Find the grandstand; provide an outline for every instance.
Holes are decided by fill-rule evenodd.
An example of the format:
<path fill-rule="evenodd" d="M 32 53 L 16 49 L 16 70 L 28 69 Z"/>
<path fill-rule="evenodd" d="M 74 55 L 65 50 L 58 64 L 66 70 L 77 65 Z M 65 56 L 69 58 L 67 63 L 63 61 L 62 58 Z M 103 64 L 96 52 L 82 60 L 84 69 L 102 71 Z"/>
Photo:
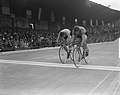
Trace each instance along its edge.
<path fill-rule="evenodd" d="M 73 0 L 56 0 L 58 1 L 50 0 L 47 1 L 45 0 L 1 0 L 0 4 L 2 5 L 0 9 L 1 9 L 0 16 L 0 39 L 1 43 L 2 43 L 0 47 L 1 51 L 12 50 L 31 49 L 47 47 L 52 47 L 56 46 L 56 38 L 59 31 L 64 28 L 68 28 L 72 29 L 73 25 L 75 25 L 75 21 L 73 20 L 77 19 L 77 24 L 84 26 L 87 30 L 89 34 L 88 44 L 89 43 L 97 43 L 101 42 L 112 41 L 118 38 L 120 34 L 119 31 L 119 20 L 120 12 L 116 10 L 111 9 L 102 5 L 92 2 L 88 0 L 78 0 L 74 2 Z"/>
<path fill-rule="evenodd" d="M 119 33 L 119 19 L 120 12 L 116 10 L 113 10 L 102 5 L 98 4 L 97 4 L 88 0 L 78 0 L 74 2 L 73 0 L 56 0 L 58 1 L 50 0 L 49 1 L 41 0 L 1 0 L 0 4 L 3 6 L 1 6 L 0 19 L 0 37 L 1 45 L 0 47 L 1 51 L 12 50 L 31 49 L 47 47 L 51 47 L 56 46 L 56 38 L 59 31 L 64 28 L 68 28 L 72 29 L 72 28 L 75 23 L 74 19 L 78 19 L 77 25 L 78 24 L 84 26 L 87 30 L 89 34 L 88 44 L 89 43 L 97 43 L 101 42 L 112 41 L 118 38 L 120 34 Z"/>

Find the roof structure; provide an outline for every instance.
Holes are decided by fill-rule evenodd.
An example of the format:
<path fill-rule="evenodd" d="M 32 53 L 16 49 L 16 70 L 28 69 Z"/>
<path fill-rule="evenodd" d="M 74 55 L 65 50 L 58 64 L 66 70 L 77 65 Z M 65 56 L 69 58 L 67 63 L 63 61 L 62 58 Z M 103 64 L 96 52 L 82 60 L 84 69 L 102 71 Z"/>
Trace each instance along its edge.
<path fill-rule="evenodd" d="M 12 10 L 16 15 L 20 16 L 24 16 L 24 15 L 26 11 L 24 10 L 28 9 L 32 10 L 33 14 L 33 18 L 37 18 L 39 8 L 43 9 L 42 10 L 42 19 L 49 20 L 50 18 L 50 12 L 54 12 L 55 16 L 55 17 L 58 21 L 62 16 L 65 16 L 67 20 L 72 20 L 76 18 L 79 20 L 88 20 L 92 19 L 103 20 L 107 22 L 111 22 L 117 19 L 119 19 L 120 15 L 120 11 L 114 10 L 99 4 L 92 2 L 88 0 L 10 0 L 10 6 Z"/>

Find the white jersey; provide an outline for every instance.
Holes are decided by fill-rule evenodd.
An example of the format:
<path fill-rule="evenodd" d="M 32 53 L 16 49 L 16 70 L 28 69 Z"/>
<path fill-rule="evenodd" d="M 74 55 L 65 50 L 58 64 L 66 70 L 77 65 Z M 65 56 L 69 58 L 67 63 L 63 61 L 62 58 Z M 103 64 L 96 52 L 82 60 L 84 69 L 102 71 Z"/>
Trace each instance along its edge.
<path fill-rule="evenodd" d="M 61 39 L 60 34 L 62 32 L 64 32 L 64 36 L 66 36 L 68 41 L 69 40 L 71 39 L 71 34 L 70 36 L 71 32 L 69 29 L 64 29 L 60 31 L 58 35 L 57 42 L 60 40 L 64 40 L 65 39 Z"/>
<path fill-rule="evenodd" d="M 66 33 L 65 34 L 65 36 L 70 36 L 71 31 L 68 29 L 65 29 L 61 30 L 59 34 L 62 32 Z"/>

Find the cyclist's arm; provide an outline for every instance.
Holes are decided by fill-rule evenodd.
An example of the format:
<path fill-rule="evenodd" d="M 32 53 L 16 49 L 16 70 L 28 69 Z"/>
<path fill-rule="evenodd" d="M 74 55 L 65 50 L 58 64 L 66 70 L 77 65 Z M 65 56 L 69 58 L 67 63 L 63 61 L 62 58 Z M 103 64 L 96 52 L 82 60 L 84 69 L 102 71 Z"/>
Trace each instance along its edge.
<path fill-rule="evenodd" d="M 58 45 L 63 45 L 65 41 L 65 40 L 58 35 L 57 42 Z"/>
<path fill-rule="evenodd" d="M 75 37 L 75 35 L 72 35 L 71 40 L 72 47 L 74 45 Z"/>

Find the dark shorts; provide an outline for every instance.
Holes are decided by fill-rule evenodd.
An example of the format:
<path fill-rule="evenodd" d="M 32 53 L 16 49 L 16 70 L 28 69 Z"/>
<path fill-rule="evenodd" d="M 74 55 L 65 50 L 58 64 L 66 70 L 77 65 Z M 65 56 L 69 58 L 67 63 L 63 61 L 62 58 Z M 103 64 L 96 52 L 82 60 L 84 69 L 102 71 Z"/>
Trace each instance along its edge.
<path fill-rule="evenodd" d="M 77 35 L 74 42 L 76 45 L 80 46 L 82 41 L 82 35 Z M 84 47 L 86 45 L 87 37 L 85 42 L 84 43 Z M 88 38 L 88 33 L 86 33 L 85 34 Z"/>
<path fill-rule="evenodd" d="M 82 35 L 77 35 L 76 38 L 82 39 Z M 88 33 L 86 31 L 85 35 L 88 37 Z"/>

